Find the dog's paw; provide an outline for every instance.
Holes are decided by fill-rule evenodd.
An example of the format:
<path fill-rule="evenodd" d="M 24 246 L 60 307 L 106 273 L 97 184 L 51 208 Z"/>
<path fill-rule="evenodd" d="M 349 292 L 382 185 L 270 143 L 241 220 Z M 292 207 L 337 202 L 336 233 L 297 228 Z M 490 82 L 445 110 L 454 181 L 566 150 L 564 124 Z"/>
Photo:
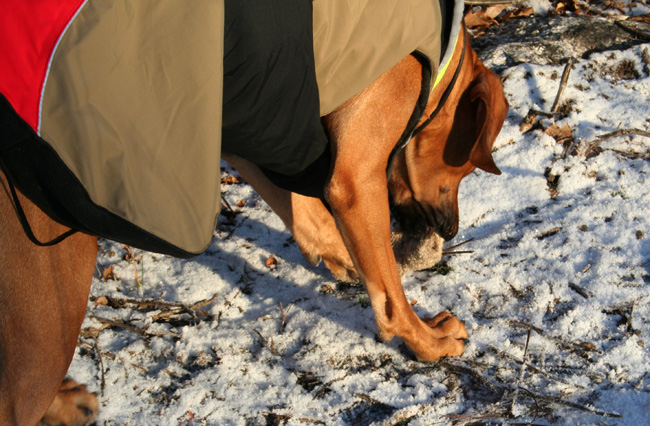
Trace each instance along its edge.
<path fill-rule="evenodd" d="M 428 327 L 428 338 L 420 340 L 417 345 L 411 348 L 419 361 L 435 361 L 443 357 L 456 356 L 462 355 L 465 349 L 465 344 L 464 340 L 468 338 L 468 334 L 464 324 L 454 316 L 448 312 L 443 312 L 432 318 L 424 318 L 423 321 Z"/>
<path fill-rule="evenodd" d="M 96 395 L 87 391 L 85 386 L 81 385 L 70 379 L 66 379 L 62 384 L 56 396 L 41 422 L 42 425 L 51 426 L 81 426 L 89 424 L 94 418 L 98 411 L 98 401 Z"/>
<path fill-rule="evenodd" d="M 455 339 L 462 340 L 467 339 L 468 335 L 464 323 L 459 320 L 449 312 L 442 312 L 430 319 L 422 319 L 436 334 L 439 334 L 439 338 L 451 337 Z"/>

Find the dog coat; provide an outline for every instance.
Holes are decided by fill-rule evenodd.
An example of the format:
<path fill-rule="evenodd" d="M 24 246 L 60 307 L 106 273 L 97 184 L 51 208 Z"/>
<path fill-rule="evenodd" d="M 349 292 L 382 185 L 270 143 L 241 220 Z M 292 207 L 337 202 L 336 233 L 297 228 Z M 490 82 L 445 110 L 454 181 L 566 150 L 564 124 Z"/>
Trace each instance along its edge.
<path fill-rule="evenodd" d="M 416 0 L 405 2 L 379 2 L 370 0 L 350 2 L 318 0 L 259 2 L 251 0 L 197 0 L 181 2 L 174 0 L 3 0 L 0 29 L 0 162 L 5 175 L 28 197 L 52 218 L 75 229 L 153 251 L 184 257 L 200 254 L 210 243 L 220 206 L 219 166 L 221 146 L 256 163 L 276 182 L 290 187 L 304 171 L 315 171 L 322 183 L 329 169 L 329 148 L 319 119 L 354 96 L 407 55 L 417 50 L 435 77 L 444 54 L 446 16 L 459 23 L 463 8 L 444 0 Z"/>

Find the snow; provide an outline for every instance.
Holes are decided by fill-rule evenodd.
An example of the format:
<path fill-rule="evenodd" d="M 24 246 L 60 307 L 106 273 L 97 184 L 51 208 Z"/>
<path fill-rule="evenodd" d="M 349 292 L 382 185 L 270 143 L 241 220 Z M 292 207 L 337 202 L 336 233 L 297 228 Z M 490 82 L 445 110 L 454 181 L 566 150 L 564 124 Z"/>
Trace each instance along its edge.
<path fill-rule="evenodd" d="M 536 15 L 544 15 L 554 10 L 555 8 L 549 0 L 525 0 L 522 4 L 533 9 Z"/>
<path fill-rule="evenodd" d="M 646 44 L 622 51 L 604 52 L 577 60 L 563 97 L 572 110 L 565 118 L 542 118 L 542 125 L 571 126 L 579 154 L 563 156 L 564 147 L 539 129 L 522 134 L 518 126 L 531 108 L 549 111 L 564 67 L 523 64 L 504 71 L 505 90 L 511 109 L 495 147 L 495 160 L 503 173 L 500 177 L 476 171 L 461 183 L 461 231 L 449 245 L 476 238 L 462 249 L 474 252 L 446 258 L 448 274 L 428 271 L 409 273 L 403 280 L 408 300 L 416 299 L 415 311 L 422 316 L 450 310 L 466 323 L 470 337 L 464 356 L 431 364 L 417 363 L 399 341 L 377 343 L 372 312 L 362 288 L 335 283 L 324 266 L 312 267 L 303 258 L 282 223 L 246 184 L 224 185 L 225 199 L 232 205 L 245 201 L 233 224 L 221 223 L 207 253 L 187 261 L 135 250 L 137 263 L 124 260 L 125 250 L 120 244 L 102 241 L 84 329 L 103 325 L 96 317 L 124 322 L 145 332 L 146 336 L 119 327 L 102 330 L 95 338 L 83 336 L 68 374 L 100 395 L 99 425 L 263 425 L 267 424 L 388 425 L 465 424 L 472 415 L 484 422 L 548 425 L 645 425 L 650 417 L 650 291 L 650 160 L 625 154 L 650 152 L 649 137 L 630 135 L 604 140 L 599 155 L 587 158 L 581 153 L 596 137 L 620 129 L 650 130 L 650 76 L 642 58 Z M 138 310 L 134 304 L 117 307 L 94 303 L 99 298 L 162 300 L 188 305 L 217 296 L 193 319 L 187 315 L 177 321 L 155 322 L 160 310 Z M 616 75 L 616 65 L 631 60 L 639 77 L 624 79 Z M 546 174 L 559 175 L 556 198 L 551 198 Z M 112 265 L 118 280 L 100 280 L 100 272 Z M 279 260 L 273 271 L 264 264 L 269 255 Z M 532 367 L 520 372 L 523 356 Z M 142 285 L 136 284 L 135 267 Z"/>

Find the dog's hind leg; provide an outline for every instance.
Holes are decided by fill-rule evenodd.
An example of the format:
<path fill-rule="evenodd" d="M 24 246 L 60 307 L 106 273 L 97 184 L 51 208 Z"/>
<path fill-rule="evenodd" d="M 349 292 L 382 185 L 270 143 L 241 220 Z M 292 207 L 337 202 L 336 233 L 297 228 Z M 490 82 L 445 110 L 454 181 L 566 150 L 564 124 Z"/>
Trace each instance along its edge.
<path fill-rule="evenodd" d="M 331 214 L 319 199 L 304 196 L 284 190 L 273 184 L 255 164 L 232 154 L 222 153 L 224 160 L 231 164 L 256 191 L 281 219 L 292 234 L 302 253 L 311 264 L 318 264 L 321 259 L 337 280 L 344 281 L 356 281 L 358 277 L 354 266 Z"/>
<path fill-rule="evenodd" d="M 52 247 L 39 247 L 29 241 L 19 223 L 8 194 L 5 178 L 0 174 L 0 425 L 33 425 L 39 422 L 59 390 L 75 350 L 79 331 L 85 314 L 88 295 L 96 259 L 96 238 L 83 234 L 76 234 Z M 20 200 L 35 235 L 42 240 L 52 239 L 67 229 L 54 222 L 28 200 L 21 196 Z M 66 422 L 56 423 L 66 425 L 82 425 L 88 421 L 94 409 L 90 404 L 76 401 L 70 409 L 80 415 Z"/>

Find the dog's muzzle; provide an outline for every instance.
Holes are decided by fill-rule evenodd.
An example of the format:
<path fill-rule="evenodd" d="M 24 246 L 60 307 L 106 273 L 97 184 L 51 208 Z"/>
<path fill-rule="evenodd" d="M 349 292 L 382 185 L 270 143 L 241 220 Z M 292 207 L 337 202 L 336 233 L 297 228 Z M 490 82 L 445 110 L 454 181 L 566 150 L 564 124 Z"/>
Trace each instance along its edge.
<path fill-rule="evenodd" d="M 444 240 L 453 238 L 456 234 L 458 229 L 458 216 L 454 207 L 437 209 L 425 204 L 412 201 L 407 204 L 393 206 L 392 213 L 397 225 L 392 235 L 392 244 L 400 275 L 410 271 L 422 270 L 435 266 L 441 259 Z"/>
<path fill-rule="evenodd" d="M 450 240 L 458 233 L 458 215 L 454 206 L 446 203 L 438 207 L 434 207 L 430 205 L 413 201 L 406 204 L 399 205 L 393 207 L 392 212 L 394 217 L 397 221 L 401 232 L 414 238 L 427 238 L 433 233 L 437 234 L 445 240 Z"/>

